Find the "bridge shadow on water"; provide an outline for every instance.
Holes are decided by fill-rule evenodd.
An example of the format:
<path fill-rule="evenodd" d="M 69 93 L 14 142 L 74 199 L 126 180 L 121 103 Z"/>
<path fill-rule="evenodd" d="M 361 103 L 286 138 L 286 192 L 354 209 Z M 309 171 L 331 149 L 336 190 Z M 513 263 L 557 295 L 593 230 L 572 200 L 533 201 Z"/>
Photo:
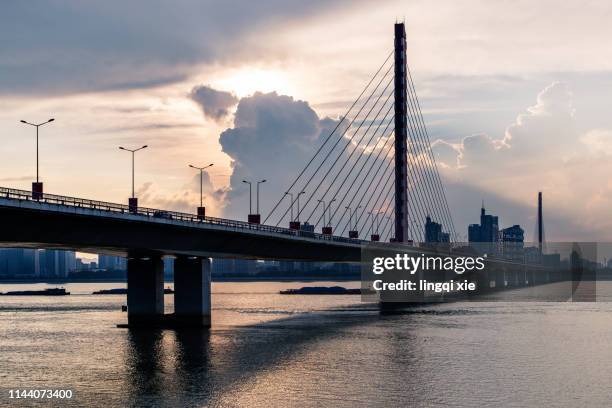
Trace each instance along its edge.
<path fill-rule="evenodd" d="M 509 302 L 522 302 L 526 299 L 548 302 L 561 300 L 556 296 L 572 289 L 570 284 L 558 283 L 503 292 L 482 299 L 485 303 L 502 301 L 495 307 L 479 307 L 471 302 L 452 302 L 454 306 L 438 307 L 440 304 L 418 305 L 397 310 L 381 311 L 376 304 L 357 304 L 353 306 L 297 314 L 269 321 L 243 326 L 224 326 L 214 325 L 212 330 L 194 330 L 130 329 L 126 330 L 127 349 L 125 355 L 124 406 L 229 406 L 246 405 L 241 398 L 248 394 L 278 393 L 279 387 L 291 387 L 301 390 L 302 383 L 312 382 L 317 368 L 333 369 L 347 359 L 351 360 L 351 370 L 374 361 L 359 355 L 365 353 L 389 358 L 390 349 L 400 359 L 383 368 L 384 372 L 393 371 L 393 378 L 403 381 L 410 375 L 428 375 L 429 366 L 419 360 L 419 344 L 414 341 L 419 335 L 410 330 L 426 321 L 428 326 L 458 328 L 463 319 L 454 320 L 453 316 L 510 313 L 505 310 Z M 352 377 L 339 365 L 336 374 L 342 378 L 343 386 L 359 391 L 359 384 L 352 384 Z M 439 320 L 423 319 L 424 315 L 442 316 Z M 545 291 L 556 295 L 549 298 L 541 296 Z M 325 352 L 335 354 L 329 365 L 325 359 L 331 356 Z M 305 372 L 300 371 L 301 364 L 309 367 Z M 405 387 L 405 382 L 396 386 Z"/>
<path fill-rule="evenodd" d="M 326 341 L 357 327 L 375 324 L 383 319 L 395 318 L 378 313 L 376 306 L 359 305 L 354 308 L 307 313 L 257 324 L 227 328 L 214 328 L 210 330 L 184 329 L 180 330 L 146 329 L 130 329 L 126 332 L 128 348 L 125 359 L 126 374 L 124 391 L 127 399 L 124 405 L 133 406 L 196 406 L 235 405 L 235 401 L 226 400 L 251 382 L 259 374 L 269 373 L 293 360 L 298 355 L 317 343 Z"/>

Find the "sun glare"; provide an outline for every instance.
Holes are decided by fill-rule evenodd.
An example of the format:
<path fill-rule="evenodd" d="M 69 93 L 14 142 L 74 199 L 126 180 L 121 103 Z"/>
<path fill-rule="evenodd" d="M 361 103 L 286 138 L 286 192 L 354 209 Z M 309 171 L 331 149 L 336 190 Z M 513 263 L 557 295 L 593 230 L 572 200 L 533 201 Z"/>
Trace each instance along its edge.
<path fill-rule="evenodd" d="M 286 76 L 282 71 L 270 69 L 252 68 L 242 68 L 232 72 L 228 76 L 218 80 L 219 88 L 233 91 L 239 97 L 243 97 L 251 95 L 258 91 L 265 93 L 275 91 L 280 94 L 287 94 L 291 95 L 292 90 L 289 81 Z"/>

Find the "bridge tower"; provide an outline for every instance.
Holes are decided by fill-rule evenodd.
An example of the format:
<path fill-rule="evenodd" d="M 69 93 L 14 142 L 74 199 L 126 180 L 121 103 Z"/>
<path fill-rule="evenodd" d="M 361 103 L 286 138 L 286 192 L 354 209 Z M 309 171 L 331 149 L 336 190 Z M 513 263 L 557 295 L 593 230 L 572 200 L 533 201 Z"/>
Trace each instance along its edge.
<path fill-rule="evenodd" d="M 408 240 L 407 168 L 407 79 L 406 42 L 406 33 L 404 23 L 395 23 L 395 30 L 394 50 L 395 56 L 394 100 L 395 147 L 395 240 L 398 242 L 404 242 Z"/>

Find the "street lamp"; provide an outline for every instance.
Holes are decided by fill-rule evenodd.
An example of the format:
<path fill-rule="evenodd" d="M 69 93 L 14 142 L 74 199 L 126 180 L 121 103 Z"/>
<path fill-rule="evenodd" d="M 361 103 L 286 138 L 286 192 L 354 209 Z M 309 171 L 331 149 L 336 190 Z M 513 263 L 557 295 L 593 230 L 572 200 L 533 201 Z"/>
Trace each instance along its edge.
<path fill-rule="evenodd" d="M 264 179 L 256 182 L 256 195 L 257 199 L 256 204 L 257 213 L 255 214 L 252 213 L 252 182 L 246 180 L 241 181 L 249 185 L 249 209 L 248 222 L 255 224 L 260 224 L 260 220 L 261 218 L 259 212 L 259 185 L 268 181 Z"/>
<path fill-rule="evenodd" d="M 328 227 L 332 228 L 331 227 L 332 220 L 331 203 L 336 201 L 336 199 L 332 199 L 328 204 Z"/>
<path fill-rule="evenodd" d="M 248 184 L 249 186 L 249 218 L 252 212 L 252 184 L 251 182 L 246 180 L 242 180 L 242 182 Z"/>
<path fill-rule="evenodd" d="M 189 164 L 189 167 L 193 168 L 200 171 L 200 205 L 197 209 L 197 215 L 199 219 L 203 220 L 205 217 L 205 208 L 203 205 L 203 174 L 204 170 L 213 166 L 212 162 L 211 164 L 208 165 L 203 167 L 199 167 Z"/>
<path fill-rule="evenodd" d="M 349 238 L 357 239 L 358 237 L 358 231 L 353 228 L 353 215 L 359 208 L 363 208 L 360 206 L 356 207 L 354 213 L 351 207 L 347 206 L 348 207 L 344 207 L 349 211 Z"/>
<path fill-rule="evenodd" d="M 43 184 L 39 180 L 39 127 L 54 121 L 56 119 L 52 118 L 44 122 L 37 124 L 32 123 L 22 120 L 19 122 L 36 127 L 36 182 L 32 182 L 32 196 L 34 199 L 38 199 L 42 198 L 43 190 Z"/>
<path fill-rule="evenodd" d="M 289 195 L 291 200 L 290 207 L 290 222 L 291 224 L 294 220 L 293 205 L 294 202 L 293 193 L 289 192 L 285 192 L 285 195 Z"/>
<path fill-rule="evenodd" d="M 297 194 L 297 220 L 295 220 L 299 223 L 300 222 L 299 217 L 300 219 L 300 197 L 301 195 L 307 193 L 304 191 L 302 191 Z"/>
<path fill-rule="evenodd" d="M 371 217 L 372 222 L 371 233 L 371 241 L 375 242 L 380 240 L 380 237 L 378 233 L 378 224 L 375 231 L 374 225 L 375 227 L 375 219 L 377 222 L 378 218 L 378 215 L 380 214 L 372 212 L 368 212 L 368 213 Z"/>
<path fill-rule="evenodd" d="M 285 192 L 285 195 L 289 195 L 291 199 L 291 203 L 290 212 L 291 216 L 290 221 L 290 229 L 295 230 L 299 230 L 300 228 L 300 223 L 299 219 L 300 213 L 300 202 L 299 200 L 301 195 L 306 193 L 304 192 L 306 191 L 302 191 L 298 193 L 297 194 L 297 215 L 298 216 L 294 217 L 293 207 L 294 203 L 294 194 L 290 192 Z"/>
<path fill-rule="evenodd" d="M 318 200 L 318 202 L 323 204 L 323 222 L 322 233 L 325 235 L 332 235 L 332 229 L 328 222 L 327 224 L 326 221 L 325 217 L 326 209 L 325 200 Z M 331 207 L 331 202 L 335 201 L 335 199 L 334 199 L 329 202 L 327 209 L 329 210 L 329 207 Z M 331 219 L 331 211 L 329 211 L 329 216 Z"/>
<path fill-rule="evenodd" d="M 257 196 L 256 203 L 256 210 L 258 215 L 260 214 L 259 209 L 259 188 L 260 184 L 264 183 L 268 180 L 264 179 L 263 180 L 257 181 L 256 190 L 256 198 Z"/>
<path fill-rule="evenodd" d="M 135 152 L 139 151 L 148 147 L 148 145 L 144 145 L 140 147 L 135 149 L 130 149 L 120 146 L 119 149 L 126 151 L 131 153 L 132 157 L 132 195 L 129 199 L 129 211 L 134 213 L 137 212 L 138 204 L 137 199 L 135 196 L 135 165 L 134 167 L 135 159 Z"/>

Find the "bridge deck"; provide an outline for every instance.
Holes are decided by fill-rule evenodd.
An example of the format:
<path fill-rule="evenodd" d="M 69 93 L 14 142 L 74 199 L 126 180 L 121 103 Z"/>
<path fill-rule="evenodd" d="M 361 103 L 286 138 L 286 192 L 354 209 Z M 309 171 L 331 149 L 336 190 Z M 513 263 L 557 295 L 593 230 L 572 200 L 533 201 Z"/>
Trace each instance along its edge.
<path fill-rule="evenodd" d="M 212 217 L 199 218 L 194 214 L 139 207 L 136 213 L 130 212 L 128 205 L 48 194 L 44 194 L 41 199 L 34 199 L 30 191 L 0 188 L 0 222 L 5 226 L 0 233 L 0 245 L 43 248 L 52 247 L 103 253 L 125 254 L 131 251 L 154 252 L 175 255 L 181 254 L 205 256 L 316 260 L 327 261 L 358 261 L 363 241 L 341 237 L 266 225 L 261 225 L 227 219 Z"/>

